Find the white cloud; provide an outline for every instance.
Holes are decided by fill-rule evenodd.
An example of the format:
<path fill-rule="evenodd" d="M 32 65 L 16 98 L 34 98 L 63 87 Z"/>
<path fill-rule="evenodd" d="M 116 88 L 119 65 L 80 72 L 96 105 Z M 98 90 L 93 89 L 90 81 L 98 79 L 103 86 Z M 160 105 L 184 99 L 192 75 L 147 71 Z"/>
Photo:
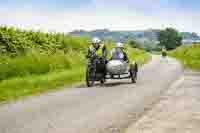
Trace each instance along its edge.
<path fill-rule="evenodd" d="M 46 11 L 37 10 L 32 7 L 26 7 L 18 9 L 12 9 L 0 8 L 0 24 L 5 25 L 9 25 L 27 29 L 33 29 L 47 31 L 53 31 L 68 32 L 77 29 L 83 29 L 90 30 L 102 28 L 108 28 L 112 30 L 134 30 L 150 28 L 165 28 L 169 26 L 172 26 L 182 31 L 192 31 L 200 33 L 200 28 L 198 27 L 200 22 L 200 15 L 196 13 L 177 10 L 175 9 L 161 8 L 161 3 L 158 2 L 161 0 L 141 0 L 140 2 L 136 2 L 134 6 L 139 7 L 142 9 L 137 8 L 133 9 L 130 7 L 126 9 L 126 5 L 134 2 L 130 0 L 124 0 L 128 3 L 119 2 L 117 3 L 113 0 L 106 2 L 106 0 L 94 0 L 91 4 L 86 7 L 77 10 L 71 11 L 68 10 L 64 11 L 54 11 L 54 12 L 46 10 Z M 143 12 L 143 8 L 148 9 L 149 6 L 154 7 L 154 12 L 151 13 L 150 7 L 149 9 L 149 13 Z M 115 2 L 115 6 L 111 5 Z M 155 14 L 155 9 L 158 10 Z"/>

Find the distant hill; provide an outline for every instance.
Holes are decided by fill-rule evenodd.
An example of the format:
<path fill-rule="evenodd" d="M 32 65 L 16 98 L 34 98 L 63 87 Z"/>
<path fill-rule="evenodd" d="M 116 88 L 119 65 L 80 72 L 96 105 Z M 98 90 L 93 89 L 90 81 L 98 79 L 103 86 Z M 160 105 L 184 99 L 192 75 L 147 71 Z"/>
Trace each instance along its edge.
<path fill-rule="evenodd" d="M 114 31 L 106 30 L 108 29 L 104 29 L 102 30 L 86 31 L 81 30 L 77 30 L 70 33 L 69 34 L 73 36 L 85 36 L 94 37 L 94 36 L 98 37 L 102 39 L 110 39 L 114 41 L 123 41 L 128 39 L 129 38 L 135 38 L 135 36 L 129 32 Z"/>
<path fill-rule="evenodd" d="M 157 43 L 158 34 L 160 30 L 154 29 L 143 30 L 133 31 L 111 31 L 107 29 L 102 29 L 98 30 L 88 31 L 80 30 L 76 30 L 72 32 L 69 33 L 70 35 L 75 36 L 85 36 L 92 37 L 96 36 L 101 38 L 102 39 L 110 39 L 117 42 L 120 41 L 124 42 L 125 41 L 128 39 L 134 39 L 140 42 L 153 42 Z M 200 35 L 199 37 L 196 33 L 190 32 L 182 32 L 183 38 L 185 40 L 200 40 Z"/>

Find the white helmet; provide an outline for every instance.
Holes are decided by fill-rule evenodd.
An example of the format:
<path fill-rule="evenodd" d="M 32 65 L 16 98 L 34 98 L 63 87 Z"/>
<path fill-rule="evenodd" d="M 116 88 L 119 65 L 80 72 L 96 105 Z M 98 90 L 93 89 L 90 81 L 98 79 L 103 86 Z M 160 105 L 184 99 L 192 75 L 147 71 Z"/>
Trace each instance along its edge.
<path fill-rule="evenodd" d="M 101 41 L 98 37 L 94 37 L 92 40 L 92 44 L 100 44 L 101 42 Z"/>
<path fill-rule="evenodd" d="M 125 47 L 124 46 L 124 44 L 120 42 L 119 41 L 116 45 L 116 47 L 121 48 Z"/>

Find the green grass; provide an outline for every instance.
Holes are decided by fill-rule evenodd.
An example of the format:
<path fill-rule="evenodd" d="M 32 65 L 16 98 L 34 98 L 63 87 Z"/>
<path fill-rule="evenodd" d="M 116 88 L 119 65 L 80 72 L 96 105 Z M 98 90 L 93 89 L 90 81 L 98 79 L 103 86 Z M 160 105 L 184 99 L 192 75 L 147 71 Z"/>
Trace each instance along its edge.
<path fill-rule="evenodd" d="M 83 68 L 75 68 L 71 70 L 67 70 L 59 72 L 54 72 L 43 75 L 36 75 L 24 77 L 20 77 L 12 79 L 2 81 L 0 84 L 0 102 L 7 101 L 15 100 L 16 99 L 23 96 L 27 96 L 35 94 L 39 94 L 53 89 L 58 89 L 61 87 L 65 86 L 69 86 L 75 83 L 82 81 L 82 80 L 84 76 L 84 71 L 81 69 Z"/>
<path fill-rule="evenodd" d="M 37 53 L 36 55 L 34 54 L 16 57 L 17 58 L 3 57 L 1 58 L 0 71 L 1 75 L 0 76 L 1 79 L 0 84 L 0 102 L 13 100 L 23 96 L 27 96 L 44 92 L 50 90 L 54 89 L 58 89 L 61 87 L 67 86 L 82 81 L 84 78 L 84 69 L 86 60 L 83 53 L 79 52 L 70 53 L 64 54 L 59 52 L 51 55 Z"/>
<path fill-rule="evenodd" d="M 183 46 L 176 49 L 176 50 L 169 52 L 169 55 L 176 58 L 187 68 L 193 69 L 194 70 L 198 70 L 199 72 L 200 68 L 200 46 L 196 45 L 189 47 L 183 47 Z"/>
<path fill-rule="evenodd" d="M 72 67 L 68 55 L 63 54 L 65 53 L 60 52 L 50 55 L 49 55 L 45 53 L 40 53 L 35 51 L 23 56 L 18 56 L 14 58 L 9 58 L 11 57 L 5 56 L 0 58 L 0 80 L 8 79 L 11 78 L 19 76 L 22 77 L 35 74 L 37 75 L 41 74 L 45 74 L 49 72 L 60 70 L 70 69 Z"/>
<path fill-rule="evenodd" d="M 45 65 L 44 69 L 45 67 L 46 69 L 46 64 L 50 64 L 50 67 L 52 62 L 54 67 L 55 68 L 49 69 L 47 66 L 47 70 L 52 70 L 48 72 L 47 71 L 43 71 L 46 73 L 41 73 L 37 71 L 36 72 L 36 73 L 29 73 L 30 69 L 29 67 L 26 68 L 26 64 L 21 66 L 22 65 L 20 65 L 18 70 L 22 70 L 21 67 L 27 69 L 26 70 L 25 74 L 19 72 L 14 74 L 16 77 L 12 77 L 13 75 L 12 73 L 13 69 L 10 70 L 11 75 L 12 78 L 9 78 L 4 80 L 0 82 L 0 102 L 9 101 L 15 100 L 21 97 L 33 95 L 38 94 L 49 91 L 50 90 L 54 90 L 64 88 L 64 86 L 68 86 L 84 81 L 85 69 L 86 60 L 84 59 L 84 55 L 79 53 L 75 53 L 70 56 L 66 62 L 70 62 L 70 66 L 64 67 L 63 66 L 65 63 L 64 59 L 65 59 L 63 55 L 59 53 L 60 56 L 52 55 L 54 58 L 48 60 L 45 54 L 43 62 L 39 62 L 40 66 Z M 128 50 L 128 54 L 129 56 L 131 61 L 137 61 L 140 65 L 145 63 L 150 59 L 148 54 L 144 51 L 136 49 L 129 48 Z M 19 57 L 15 59 L 13 59 L 14 61 L 10 64 L 17 65 L 18 63 L 25 62 L 27 59 L 29 63 L 29 57 L 24 56 L 24 60 L 23 62 L 23 57 Z M 38 66 L 37 62 L 32 63 L 34 64 L 30 63 L 31 67 L 35 66 L 36 70 L 37 68 L 43 70 L 43 66 L 42 69 L 37 67 Z M 39 58 L 43 58 L 43 54 L 42 56 Z M 51 63 L 48 61 L 51 60 Z M 57 60 L 61 60 L 62 61 L 57 61 Z M 44 64 L 40 63 L 44 62 Z M 62 65 L 59 67 L 57 66 Z M 32 72 L 32 68 L 31 71 Z"/>

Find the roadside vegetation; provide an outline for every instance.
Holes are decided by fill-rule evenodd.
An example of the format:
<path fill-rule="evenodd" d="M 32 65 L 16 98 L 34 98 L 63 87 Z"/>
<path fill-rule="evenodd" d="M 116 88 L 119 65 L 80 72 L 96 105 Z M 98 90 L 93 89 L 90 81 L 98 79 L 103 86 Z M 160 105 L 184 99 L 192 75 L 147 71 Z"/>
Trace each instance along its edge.
<path fill-rule="evenodd" d="M 183 46 L 178 48 L 177 49 L 170 52 L 169 51 L 170 56 L 174 57 L 181 61 L 182 63 L 182 65 L 183 63 L 185 67 L 188 68 L 195 70 L 200 70 L 200 45 L 196 44 L 190 47 Z"/>
<path fill-rule="evenodd" d="M 26 31 L 20 30 L 13 28 L 4 27 L 0 27 L 0 102 L 13 100 L 18 98 L 22 96 L 26 96 L 34 94 L 39 94 L 48 90 L 51 90 L 73 85 L 74 83 L 78 83 L 84 80 L 85 68 L 86 62 L 85 55 L 88 47 L 90 43 L 90 38 L 86 38 L 74 37 L 66 35 L 62 33 L 45 33 L 37 31 Z M 132 48 L 127 46 L 128 53 L 131 60 L 136 60 L 139 64 L 143 64 L 149 60 L 149 55 L 145 51 Z M 113 46 L 113 43 L 110 41 L 105 41 L 106 45 L 110 50 Z"/>
<path fill-rule="evenodd" d="M 151 60 L 151 55 L 144 50 L 133 48 L 129 47 L 127 48 L 128 54 L 128 58 L 129 56 L 130 61 L 134 61 L 138 63 L 140 66 L 146 63 L 150 60 Z"/>

